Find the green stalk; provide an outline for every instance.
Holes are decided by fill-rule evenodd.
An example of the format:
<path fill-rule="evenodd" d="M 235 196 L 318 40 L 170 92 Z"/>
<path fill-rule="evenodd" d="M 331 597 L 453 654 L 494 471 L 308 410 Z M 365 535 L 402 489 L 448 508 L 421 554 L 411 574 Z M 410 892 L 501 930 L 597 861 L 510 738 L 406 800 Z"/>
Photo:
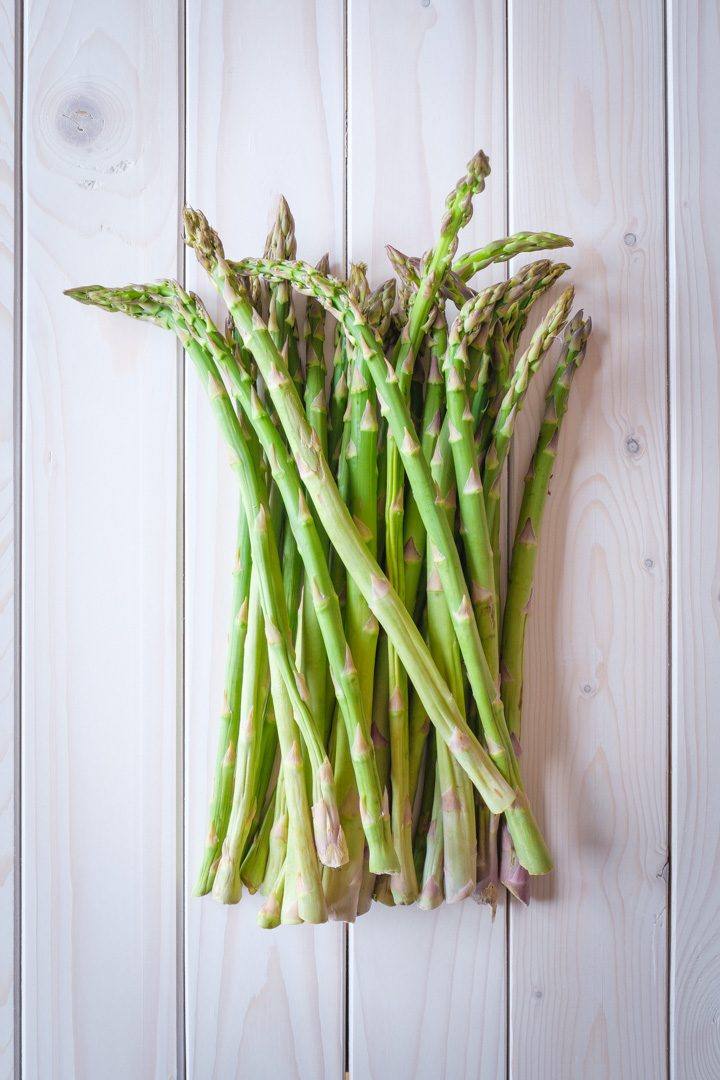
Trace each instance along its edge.
<path fill-rule="evenodd" d="M 414 366 L 424 334 L 434 320 L 433 314 L 438 291 L 456 251 L 458 233 L 472 215 L 472 197 L 483 189 L 490 167 L 484 155 L 479 153 L 468 165 L 468 171 L 449 195 L 437 243 L 422 266 L 417 288 L 409 305 L 407 322 L 399 339 L 389 366 L 408 419 L 409 393 Z M 409 781 L 408 702 L 407 673 L 389 639 L 388 646 L 390 682 L 389 712 L 390 720 L 393 835 L 401 866 L 400 874 L 391 880 L 395 903 L 410 903 L 418 895 L 412 853 L 412 810 Z M 388 579 L 400 598 L 412 612 L 415 603 L 408 603 L 405 593 L 405 560 L 403 531 L 405 462 L 397 442 L 396 431 L 391 422 L 388 433 L 386 454 L 385 557 Z M 360 354 L 371 368 L 368 348 L 360 344 Z"/>
<path fill-rule="evenodd" d="M 431 729 L 426 743 L 420 807 L 413 842 L 414 859 L 418 880 L 422 881 L 427 845 L 428 833 L 432 819 L 435 788 L 435 779 L 437 759 L 436 750 L 437 741 Z"/>
<path fill-rule="evenodd" d="M 256 832 L 261 828 L 266 808 L 273 796 L 275 785 L 277 781 L 278 751 L 277 731 L 269 684 L 269 668 L 265 677 L 266 693 L 262 711 L 262 722 L 260 732 L 260 746 L 259 757 L 255 776 L 254 797 L 259 812 L 255 819 L 248 838 L 248 847 L 253 842 Z"/>
<path fill-rule="evenodd" d="M 289 829 L 287 799 L 285 787 L 284 773 L 281 765 L 280 772 L 278 778 L 274 808 L 268 842 L 268 854 L 265 867 L 263 886 L 263 894 L 270 896 L 276 882 L 284 871 L 287 850 Z"/>
<path fill-rule="evenodd" d="M 422 420 L 421 450 L 427 461 L 431 460 L 442 424 L 444 409 L 444 381 L 441 371 L 447 345 L 447 323 L 443 306 L 438 306 L 430 335 L 430 358 Z M 418 591 L 424 566 L 427 536 L 417 503 L 410 491 L 404 519 L 403 550 L 405 569 L 405 597 L 408 608 L 418 617 L 417 604 Z"/>
<path fill-rule="evenodd" d="M 270 836 L 275 820 L 275 809 L 278 792 L 277 787 L 271 797 L 270 801 L 264 811 L 259 827 L 255 833 L 242 861 L 240 873 L 242 881 L 251 894 L 258 891 L 265 877 L 269 854 Z"/>
<path fill-rule="evenodd" d="M 539 260 L 525 266 L 506 282 L 490 313 L 495 322 L 488 343 L 491 354 L 490 382 L 487 390 L 488 402 L 484 413 L 477 424 L 476 440 L 481 458 L 484 459 L 493 436 L 493 429 L 499 408 L 508 389 L 512 370 L 512 364 L 520 336 L 535 303 L 568 269 L 567 264 L 553 264 L 548 260 Z"/>
<path fill-rule="evenodd" d="M 335 464 L 339 461 L 344 427 L 344 420 L 348 399 L 348 360 L 347 341 L 341 326 L 337 325 L 335 333 L 335 341 L 327 439 L 327 457 L 329 462 Z"/>
<path fill-rule="evenodd" d="M 211 818 L 202 863 L 192 894 L 198 896 L 207 894 L 212 888 L 223 842 L 226 835 L 231 812 L 238 732 L 240 721 L 240 703 L 243 674 L 244 651 L 248 625 L 248 609 L 251 569 L 250 540 L 244 508 L 240 505 L 232 607 L 232 617 L 225 674 L 224 711 L 221 717 L 211 808 Z"/>
<path fill-rule="evenodd" d="M 437 743 L 437 773 L 441 794 L 440 808 L 442 817 L 444 852 L 444 893 L 448 903 L 456 902 L 472 894 L 476 879 L 476 840 L 473 789 L 467 777 L 458 766 L 443 743 Z M 463 677 L 457 643 L 454 637 L 449 612 L 443 598 L 439 576 L 433 567 L 428 576 L 427 597 L 428 619 L 428 636 L 432 653 L 453 691 L 459 708 L 464 711 Z"/>
<path fill-rule="evenodd" d="M 580 311 L 566 328 L 563 351 L 547 392 L 545 410 L 533 458 L 525 482 L 510 563 L 508 586 L 502 629 L 502 693 L 509 729 L 516 738 L 520 738 L 525 630 L 532 594 L 539 539 L 549 486 L 557 451 L 560 427 L 568 406 L 568 399 L 573 377 L 584 357 L 591 326 L 590 319 L 584 321 Z"/>
<path fill-rule="evenodd" d="M 240 866 L 245 845 L 258 808 L 255 799 L 255 786 L 254 782 L 260 743 L 259 732 L 262 721 L 262 704 L 265 692 L 265 678 L 267 671 L 267 650 L 265 641 L 258 575 L 254 572 L 251 578 L 247 621 L 248 629 L 245 645 L 245 674 L 242 687 L 234 789 L 231 814 L 213 887 L 213 895 L 223 903 L 237 903 L 242 893 Z"/>
<path fill-rule="evenodd" d="M 285 865 L 286 869 L 285 890 L 282 906 L 282 922 L 301 921 L 320 924 L 327 920 L 327 916 L 313 834 L 313 825 L 308 808 L 299 730 L 293 716 L 292 703 L 280 670 L 276 654 L 269 650 L 271 683 L 282 757 L 282 769 L 288 808 L 288 845 Z"/>
<path fill-rule="evenodd" d="M 471 785 L 443 745 L 439 744 L 436 749 L 437 758 L 436 767 L 440 790 L 444 855 L 443 887 L 446 900 L 450 903 L 458 901 L 472 894 L 476 879 L 476 841 L 474 793 Z M 431 652 L 450 687 L 460 710 L 465 713 L 465 694 L 462 665 L 457 640 L 454 634 L 450 614 L 443 597 L 441 581 L 436 567 L 429 563 L 427 570 L 427 588 L 426 592 L 428 640 Z M 431 466 L 440 505 L 452 527 L 455 515 L 454 500 L 438 486 L 439 474 L 442 470 L 442 464 L 437 462 Z"/>
<path fill-rule="evenodd" d="M 569 237 L 549 232 L 518 232 L 510 236 L 493 241 L 489 244 L 459 257 L 453 264 L 452 270 L 465 282 L 469 281 L 474 275 L 493 263 L 505 262 L 519 254 L 573 246 L 573 242 Z"/>
<path fill-rule="evenodd" d="M 374 401 L 369 389 L 369 377 L 362 357 L 355 356 L 351 365 L 347 427 L 343 460 L 347 469 L 347 502 L 356 526 L 372 556 L 377 557 L 377 439 L 378 427 Z M 334 762 L 341 809 L 341 819 L 348 844 L 349 862 L 336 874 L 324 874 L 324 886 L 330 912 L 335 917 L 351 921 L 355 920 L 363 871 L 364 837 L 360 826 L 362 809 L 353 780 L 350 747 L 345 729 L 339 725 L 336 736 L 336 751 Z M 378 637 L 378 623 L 351 577 L 347 581 L 345 622 L 348 644 L 356 666 L 364 717 L 371 717 L 375 661 Z M 350 282 L 355 299 L 363 305 L 368 301 L 369 291 L 363 263 L 351 266 Z M 382 320 L 385 310 L 383 293 L 372 299 L 374 317 Z M 389 868 L 378 867 L 376 859 L 370 858 L 367 872 Z"/>
<path fill-rule="evenodd" d="M 309 425 L 315 432 L 324 454 L 328 454 L 328 409 L 326 388 L 327 370 L 325 359 L 326 313 L 318 301 L 308 298 L 304 331 L 306 352 L 305 386 L 304 393 L 305 409 Z M 303 594 L 303 632 L 307 654 L 314 659 L 307 672 L 307 677 L 312 700 L 317 701 L 317 714 L 322 720 L 324 742 L 328 741 L 333 710 L 333 691 L 322 633 L 314 606 L 311 587 L 306 587 Z M 323 525 L 313 508 L 313 516 L 325 559 L 331 560 L 331 549 Z M 318 272 L 327 273 L 329 266 L 328 256 L 324 255 L 317 264 Z M 342 589 L 340 567 L 336 567 L 338 583 Z M 310 580 L 306 573 L 306 582 Z"/>
<path fill-rule="evenodd" d="M 482 482 L 477 464 L 474 437 L 474 424 L 466 391 L 465 374 L 467 363 L 467 339 L 460 336 L 465 307 L 461 312 L 453 326 L 445 365 L 447 410 L 449 421 L 449 441 L 453 458 L 464 539 L 464 548 L 470 580 L 473 609 L 480 634 L 483 649 L 493 680 L 496 684 L 499 676 L 498 620 L 498 601 L 495 584 L 493 553 L 485 510 Z"/>
<path fill-rule="evenodd" d="M 411 802 L 414 810 L 416 803 L 416 799 L 423 757 L 431 727 L 430 721 L 421 699 L 415 690 L 411 686 L 408 712 L 409 730 L 409 787 Z"/>
<path fill-rule="evenodd" d="M 264 929 L 273 929 L 279 927 L 281 920 L 281 911 L 284 901 L 285 879 L 285 868 L 284 863 L 268 892 L 267 898 L 257 914 L 257 924 Z"/>
<path fill-rule="evenodd" d="M 498 411 L 493 430 L 493 438 L 485 459 L 483 480 L 488 528 L 493 539 L 499 522 L 500 483 L 503 467 L 507 457 L 517 415 L 524 404 L 530 380 L 539 368 L 548 350 L 565 324 L 575 291 L 570 286 L 552 306 L 534 334 L 530 344 L 518 363 Z"/>
<path fill-rule="evenodd" d="M 431 817 L 426 836 L 424 865 L 422 876 L 422 885 L 418 905 L 422 910 L 431 910 L 441 905 L 444 897 L 444 821 L 442 811 L 442 792 L 439 767 L 434 774 L 433 797 Z"/>
<path fill-rule="evenodd" d="M 478 841 L 477 882 L 474 897 L 478 903 L 490 905 L 494 919 L 497 906 L 499 887 L 498 836 L 500 817 L 491 813 L 487 807 L 481 803 L 478 809 Z"/>

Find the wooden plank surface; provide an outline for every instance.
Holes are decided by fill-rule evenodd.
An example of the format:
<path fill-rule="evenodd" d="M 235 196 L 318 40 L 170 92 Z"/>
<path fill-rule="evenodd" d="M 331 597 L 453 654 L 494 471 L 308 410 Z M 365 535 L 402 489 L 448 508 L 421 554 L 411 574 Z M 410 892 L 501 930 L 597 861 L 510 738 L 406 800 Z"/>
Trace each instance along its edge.
<path fill-rule="evenodd" d="M 511 151 L 509 164 L 511 228 L 550 228 L 573 235 L 577 246 L 569 255 L 579 300 L 595 321 L 592 344 L 575 384 L 543 535 L 530 623 L 523 742 L 526 779 L 558 864 L 554 875 L 536 885 L 529 910 L 511 910 L 510 963 L 510 1075 L 517 1078 L 658 1078 L 666 1075 L 667 733 L 667 536 L 665 244 L 663 5 L 646 0 L 636 4 L 511 0 L 509 25 Z M 515 482 L 520 482 L 531 449 L 526 441 L 525 454 L 515 454 Z"/>
<path fill-rule="evenodd" d="M 14 423 L 14 227 L 15 11 L 11 0 L 0 0 L 0 1076 L 12 1077 L 14 1069 L 14 831 L 14 800 L 15 652 Z"/>
<path fill-rule="evenodd" d="M 31 0 L 25 4 L 25 64 L 23 566 L 22 1005 L 24 1077 L 32 1078 L 176 1076 L 176 1057 L 176 674 L 176 377 L 174 344 L 158 330 L 80 307 L 61 295 L 68 286 L 95 281 L 119 283 L 175 273 L 177 242 L 177 5 L 167 0 L 148 6 L 135 0 L 99 5 L 82 0 Z"/>
<path fill-rule="evenodd" d="M 276 0 L 260 5 L 191 0 L 188 7 L 187 197 L 218 226 L 228 251 L 238 257 L 261 253 L 279 193 L 284 193 L 296 218 L 299 256 L 315 260 L 327 249 L 335 266 L 343 263 L 344 153 L 343 7 L 307 0 L 291 5 Z M 259 898 L 245 895 L 238 906 L 224 908 L 208 897 L 187 900 L 187 1014 L 188 1074 L 200 1080 L 207 1078 L 340 1077 L 344 1070 L 344 930 L 339 924 L 261 931 L 255 924 Z M 237 487 L 203 392 L 188 369 L 186 425 L 186 629 L 187 893 L 191 886 L 203 847 L 222 691 L 237 513 Z M 189 255 L 188 281 L 212 298 Z"/>
<path fill-rule="evenodd" d="M 407 253 L 419 255 L 433 244 L 447 195 L 473 152 L 482 147 L 490 157 L 493 173 L 462 241 L 467 249 L 505 233 L 505 4 L 466 0 L 425 5 L 415 0 L 384 4 L 377 0 L 352 0 L 348 30 L 349 74 L 349 257 L 368 262 L 371 280 L 376 284 L 391 273 L 383 248 L 388 241 Z M 491 1080 L 505 1075 L 505 911 L 501 908 L 493 924 L 488 910 L 468 902 L 430 912 L 387 909 L 377 905 L 350 930 L 350 1067 L 353 1080 L 392 1076 L 402 1080 L 424 1080 L 470 1076 Z"/>
<path fill-rule="evenodd" d="M 718 573 L 720 516 L 718 512 L 720 391 L 717 361 L 720 344 L 720 224 L 713 180 L 720 169 L 720 136 L 715 116 L 720 80 L 717 59 L 720 48 L 720 12 L 710 0 L 672 4 L 669 41 L 671 64 L 669 112 L 670 152 L 670 347 L 673 576 L 672 633 L 672 829 L 673 833 L 670 1010 L 672 1075 L 677 1079 L 709 1080 L 720 1075 L 720 949 L 718 942 L 720 903 L 716 885 L 720 871 L 720 744 L 717 737 L 717 716 L 720 703 L 720 625 L 718 619 Z"/>

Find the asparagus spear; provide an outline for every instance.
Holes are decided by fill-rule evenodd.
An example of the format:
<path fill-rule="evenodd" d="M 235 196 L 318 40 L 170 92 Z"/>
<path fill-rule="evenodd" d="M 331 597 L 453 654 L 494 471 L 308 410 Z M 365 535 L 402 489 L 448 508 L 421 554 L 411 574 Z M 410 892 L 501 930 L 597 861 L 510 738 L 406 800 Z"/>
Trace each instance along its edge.
<path fill-rule="evenodd" d="M 545 410 L 534 455 L 525 482 L 510 564 L 508 587 L 502 629 L 502 693 L 509 729 L 516 737 L 520 737 L 524 645 L 526 624 L 531 600 L 538 544 L 552 470 L 557 452 L 560 427 L 567 409 L 568 398 L 574 374 L 584 358 L 592 320 L 583 320 L 583 312 L 578 312 L 565 331 L 563 352 L 558 363 L 547 393 Z"/>
<path fill-rule="evenodd" d="M 444 744 L 438 743 L 437 748 L 437 774 L 440 790 L 440 809 L 444 850 L 444 894 L 448 903 L 456 902 L 472 894 L 476 879 L 476 840 L 473 789 L 468 779 L 458 767 Z M 431 650 L 450 686 L 460 709 L 464 711 L 464 698 L 462 674 L 459 655 L 447 606 L 444 602 L 439 576 L 433 566 L 429 572 L 427 589 L 428 633 Z"/>
<path fill-rule="evenodd" d="M 432 910 L 442 903 L 444 895 L 443 887 L 444 881 L 444 821 L 442 813 L 442 794 L 439 768 L 434 775 L 432 812 L 425 839 L 425 856 L 422 877 L 422 885 L 418 905 L 422 910 Z"/>
<path fill-rule="evenodd" d="M 255 893 L 260 888 L 265 877 L 268 862 L 271 832 L 275 822 L 275 808 L 278 795 L 278 787 L 276 787 L 266 808 L 259 827 L 255 833 L 242 861 L 241 868 L 241 880 L 251 893 Z"/>
<path fill-rule="evenodd" d="M 258 574 L 256 570 L 251 577 L 247 620 L 248 626 L 245 650 L 246 671 L 242 687 L 234 789 L 232 811 L 213 887 L 213 894 L 222 902 L 235 902 L 240 899 L 242 888 L 240 869 L 244 849 L 257 809 L 255 799 L 254 780 L 259 750 L 259 730 L 262 718 L 262 699 L 264 695 L 264 676 L 267 669 L 267 651 L 265 640 Z"/>
<path fill-rule="evenodd" d="M 483 496 L 482 481 L 477 464 L 473 429 L 474 425 L 466 388 L 465 374 L 467 365 L 467 338 L 460 335 L 464 324 L 468 318 L 469 310 L 466 304 L 453 326 L 445 366 L 447 407 L 449 422 L 449 441 L 454 463 L 461 518 L 464 529 L 464 548 L 470 577 L 473 606 L 484 652 L 493 680 L 497 683 L 499 668 L 497 599 L 494 573 L 493 552 Z M 470 301 L 470 311 L 476 302 Z"/>
<path fill-rule="evenodd" d="M 575 291 L 571 287 L 566 290 L 551 308 L 534 334 L 530 344 L 518 363 L 500 407 L 494 425 L 492 442 L 485 459 L 483 480 L 488 528 L 493 539 L 499 520 L 500 479 L 509 448 L 518 412 L 522 409 L 530 380 L 539 368 L 549 348 L 565 324 Z"/>
<path fill-rule="evenodd" d="M 227 830 L 231 807 L 238 735 L 245 640 L 247 634 L 251 563 L 250 540 L 244 508 L 240 505 L 232 610 L 232 619 L 226 664 L 224 705 L 219 735 L 211 809 L 211 818 L 202 863 L 193 891 L 194 896 L 204 895 L 211 890 L 222 846 Z"/>
<path fill-rule="evenodd" d="M 347 502 L 356 526 L 372 557 L 377 556 L 377 443 L 378 427 L 374 397 L 370 391 L 369 376 L 362 355 L 352 355 L 349 401 L 345 425 L 343 458 L 347 471 Z M 355 918 L 363 872 L 364 840 L 358 825 L 360 808 L 353 785 L 349 743 L 344 729 L 340 726 L 336 735 L 335 768 L 340 795 L 343 826 L 348 841 L 349 861 L 337 874 L 324 874 L 324 885 L 331 913 L 352 922 Z M 356 666 L 364 717 L 371 717 L 375 662 L 379 624 L 353 580 L 350 576 L 347 581 L 345 622 L 348 644 Z M 350 288 L 357 302 L 364 306 L 369 302 L 369 291 L 364 264 L 352 264 L 350 276 Z M 373 317 L 382 321 L 387 305 L 381 292 L 372 302 Z M 391 868 L 377 866 L 377 860 L 369 859 L 368 873 Z M 383 805 L 387 806 L 387 795 L 383 784 Z"/>
<path fill-rule="evenodd" d="M 573 242 L 569 237 L 549 232 L 519 232 L 493 242 L 459 257 L 453 264 L 452 270 L 465 282 L 492 263 L 505 262 L 518 254 L 573 246 Z"/>

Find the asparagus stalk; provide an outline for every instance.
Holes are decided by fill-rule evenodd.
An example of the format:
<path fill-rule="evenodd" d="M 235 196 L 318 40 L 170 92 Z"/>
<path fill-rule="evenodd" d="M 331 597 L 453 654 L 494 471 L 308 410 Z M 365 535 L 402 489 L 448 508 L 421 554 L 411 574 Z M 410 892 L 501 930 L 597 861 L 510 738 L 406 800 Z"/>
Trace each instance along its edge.
<path fill-rule="evenodd" d="M 293 715 L 293 708 L 276 655 L 270 647 L 269 653 L 271 681 L 278 731 L 282 754 L 282 768 L 288 808 L 288 845 L 285 865 L 286 874 L 281 916 L 283 922 L 301 921 L 315 923 L 327 921 L 327 911 L 324 899 L 318 863 L 313 838 L 313 827 L 308 810 L 300 736 Z M 286 902 L 289 894 L 291 902 Z"/>
<path fill-rule="evenodd" d="M 374 397 L 370 391 L 369 375 L 362 356 L 354 355 L 352 359 L 344 456 L 347 471 L 348 505 L 356 526 L 372 557 L 377 557 L 377 447 L 378 427 Z M 337 730 L 335 768 L 342 809 L 347 815 L 341 819 L 348 843 L 349 862 L 338 874 L 324 875 L 326 896 L 332 914 L 353 921 L 356 914 L 363 875 L 364 844 L 362 830 L 358 827 L 360 808 L 352 779 L 350 748 L 345 730 L 341 727 Z M 348 577 L 345 619 L 348 644 L 356 665 L 364 717 L 371 717 L 375 661 L 378 638 L 378 623 L 353 579 Z M 370 298 L 364 264 L 353 264 L 349 283 L 357 301 L 365 306 L 371 301 L 372 316 L 379 322 L 383 320 L 388 306 L 384 292 Z M 392 867 L 378 867 L 376 859 L 369 859 L 367 874 Z M 387 794 L 383 784 L 383 806 L 387 806 Z"/>
<path fill-rule="evenodd" d="M 453 264 L 453 272 L 459 276 L 463 282 L 469 281 L 474 275 L 493 263 L 505 262 L 519 254 L 574 246 L 569 237 L 549 232 L 519 232 L 493 242 L 459 257 Z"/>
<path fill-rule="evenodd" d="M 425 839 L 425 856 L 422 877 L 422 885 L 418 905 L 422 910 L 432 910 L 442 903 L 444 895 L 443 887 L 444 883 L 444 821 L 442 811 L 442 791 L 439 767 L 434 775 L 432 811 Z"/>
<path fill-rule="evenodd" d="M 489 164 L 484 154 L 478 153 L 468 164 L 467 172 L 458 182 L 448 197 L 437 243 L 422 267 L 416 291 L 409 304 L 407 321 L 393 354 L 391 363 L 400 399 L 407 409 L 412 372 L 422 339 L 428 327 L 438 292 L 457 248 L 458 233 L 472 216 L 472 198 L 482 190 L 489 171 Z M 390 680 L 389 714 L 390 720 L 393 833 L 401 865 L 400 874 L 391 882 L 396 902 L 410 903 L 417 893 L 412 852 L 412 809 L 409 782 L 408 691 L 407 674 L 390 640 L 388 650 Z M 390 581 L 401 600 L 405 601 L 405 561 L 403 531 L 404 463 L 392 423 L 388 433 L 386 453 L 385 560 Z"/>
<path fill-rule="evenodd" d="M 520 738 L 525 629 L 532 595 L 538 544 L 550 481 L 557 451 L 560 428 L 567 409 L 569 394 L 575 372 L 583 360 L 591 327 L 591 320 L 583 320 L 583 313 L 579 312 L 566 328 L 564 339 L 564 348 L 547 392 L 545 410 L 534 455 L 525 482 L 510 563 L 508 589 L 502 626 L 502 694 L 510 731 L 515 737 Z"/>
<path fill-rule="evenodd" d="M 499 520 L 500 480 L 514 430 L 517 414 L 523 407 L 530 380 L 537 371 L 554 340 L 565 324 L 575 291 L 571 287 L 566 290 L 551 308 L 534 334 L 530 344 L 518 363 L 500 407 L 495 421 L 492 441 L 485 459 L 483 480 L 488 528 L 493 539 Z"/>
<path fill-rule="evenodd" d="M 232 618 L 226 665 L 224 705 L 219 734 L 211 808 L 211 818 L 202 862 L 193 891 L 196 896 L 204 895 L 211 891 L 222 846 L 227 830 L 231 809 L 240 713 L 240 704 L 243 675 L 244 651 L 248 625 L 248 609 L 251 569 L 250 540 L 244 508 L 240 505 L 232 607 Z"/>
<path fill-rule="evenodd" d="M 251 893 L 255 893 L 260 888 L 265 877 L 269 854 L 270 836 L 275 820 L 275 808 L 278 795 L 277 786 L 266 808 L 259 826 L 244 856 L 241 866 L 241 880 Z"/>
<path fill-rule="evenodd" d="M 413 837 L 413 851 L 417 877 L 422 883 L 429 830 L 432 821 L 435 790 L 436 758 L 436 739 L 431 729 L 426 742 L 421 797 L 418 818 Z"/>
<path fill-rule="evenodd" d="M 444 744 L 438 743 L 437 748 L 437 775 L 441 794 L 440 805 L 444 851 L 444 894 L 448 903 L 459 901 L 472 894 L 476 880 L 476 840 L 473 789 L 467 777 L 458 767 Z M 459 709 L 464 710 L 463 678 L 458 651 L 447 606 L 444 602 L 439 576 L 433 566 L 429 572 L 427 590 L 428 620 L 428 634 L 432 653 L 453 690 Z"/>
<path fill-rule="evenodd" d="M 262 718 L 262 699 L 264 695 L 264 675 L 268 668 L 258 575 L 256 571 L 251 578 L 247 619 L 248 627 L 245 649 L 246 672 L 242 688 L 232 811 L 213 887 L 213 894 L 223 903 L 239 902 L 242 890 L 240 867 L 246 842 L 257 811 L 254 780 L 259 749 L 259 730 Z"/>
<path fill-rule="evenodd" d="M 264 872 L 263 889 L 264 894 L 269 896 L 275 887 L 277 882 L 283 877 L 287 851 L 289 826 L 288 821 L 288 812 L 284 773 L 281 767 L 277 785 L 275 801 L 268 841 L 268 853 Z"/>
<path fill-rule="evenodd" d="M 464 530 L 464 547 L 471 583 L 473 609 L 479 630 L 483 649 L 493 680 L 497 683 L 499 668 L 497 601 L 492 548 L 483 495 L 482 481 L 477 464 L 473 429 L 474 424 L 466 389 L 467 342 L 461 335 L 464 315 L 467 319 L 468 309 L 466 305 L 453 325 L 445 366 L 447 407 L 449 422 L 449 440 L 454 463 L 461 518 Z"/>

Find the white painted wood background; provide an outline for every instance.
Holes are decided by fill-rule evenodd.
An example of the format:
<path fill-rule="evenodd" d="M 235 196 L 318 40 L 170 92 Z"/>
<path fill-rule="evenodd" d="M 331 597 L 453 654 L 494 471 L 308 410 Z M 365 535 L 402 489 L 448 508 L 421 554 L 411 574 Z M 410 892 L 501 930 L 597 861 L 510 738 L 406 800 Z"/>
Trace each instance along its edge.
<path fill-rule="evenodd" d="M 341 1078 L 347 1065 L 353 1080 L 576 1080 L 716 1080 L 720 1075 L 720 375 L 720 213 L 716 189 L 720 166 L 720 12 L 716 0 L 384 0 L 112 0 L 0 0 L 0 1075 L 32 1078 Z M 496 918 L 469 903 L 431 913 L 377 909 L 352 927 L 255 929 L 253 899 L 230 910 L 188 896 L 203 834 L 228 612 L 235 508 L 234 485 L 202 395 L 163 334 L 72 306 L 60 293 L 71 284 L 184 274 L 177 213 L 184 198 L 205 209 L 237 255 L 259 251 L 279 191 L 291 201 L 303 256 L 367 260 L 374 277 L 385 276 L 384 242 L 419 252 L 432 243 L 444 196 L 472 151 L 484 147 L 494 170 L 465 240 L 468 246 L 519 228 L 550 228 L 573 235 L 573 279 L 596 328 L 567 419 L 542 551 L 527 667 L 526 770 L 558 864 L 525 912 L 513 904 Z M 523 467 L 521 446 L 510 473 L 511 497 Z"/>

